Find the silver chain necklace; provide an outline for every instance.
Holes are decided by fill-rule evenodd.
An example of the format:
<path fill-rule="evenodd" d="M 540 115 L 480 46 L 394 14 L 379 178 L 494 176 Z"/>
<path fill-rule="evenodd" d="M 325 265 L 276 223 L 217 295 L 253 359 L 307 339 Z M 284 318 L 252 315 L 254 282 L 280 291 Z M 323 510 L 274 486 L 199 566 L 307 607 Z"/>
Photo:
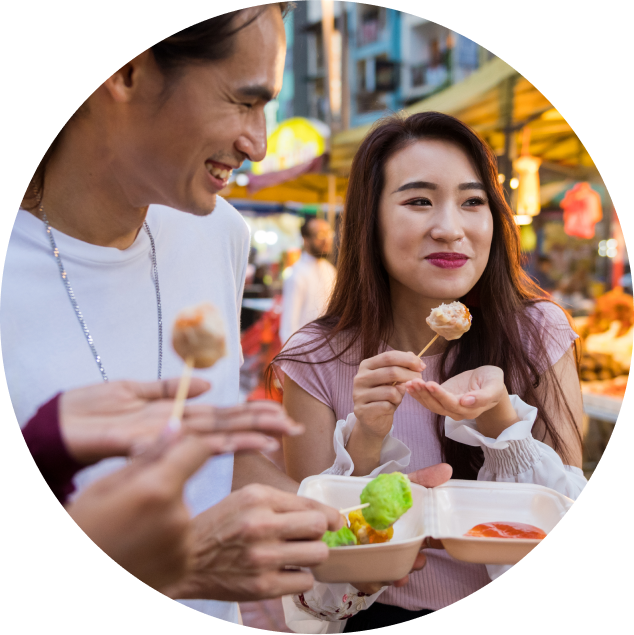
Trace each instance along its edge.
<path fill-rule="evenodd" d="M 80 309 L 69 281 L 68 276 L 61 259 L 60 254 L 54 239 L 51 227 L 43 208 L 40 204 L 39 213 L 44 223 L 54 256 L 56 260 L 62 281 L 65 287 L 70 301 L 99 370 L 104 381 L 108 382 L 108 378 L 100 356 L 95 348 L 93 340 Z M 161 300 L 156 255 L 155 243 L 148 224 L 144 221 L 143 226 L 149 238 L 151 246 L 151 257 L 154 283 L 156 295 L 158 323 L 158 379 L 161 380 L 162 368 L 162 347 L 163 343 L 162 312 Z"/>

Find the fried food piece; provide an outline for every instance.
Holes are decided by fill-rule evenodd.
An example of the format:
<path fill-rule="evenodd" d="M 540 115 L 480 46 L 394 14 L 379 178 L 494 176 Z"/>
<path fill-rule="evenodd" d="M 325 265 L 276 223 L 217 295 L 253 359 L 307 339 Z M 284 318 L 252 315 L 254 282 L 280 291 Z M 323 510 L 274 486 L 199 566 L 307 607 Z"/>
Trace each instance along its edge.
<path fill-rule="evenodd" d="M 459 338 L 470 329 L 472 317 L 467 307 L 458 301 L 448 304 L 444 303 L 432 310 L 426 321 L 433 331 L 448 340 L 454 340 Z"/>
<path fill-rule="evenodd" d="M 322 537 L 322 540 L 327 544 L 329 548 L 333 548 L 343 546 L 357 545 L 358 543 L 357 537 L 349 527 L 345 526 L 336 532 L 326 531 Z"/>
<path fill-rule="evenodd" d="M 399 472 L 388 474 L 381 474 L 368 483 L 363 490 L 360 497 L 361 503 L 370 503 L 370 506 L 362 510 L 363 517 L 370 526 L 377 530 L 385 530 L 392 526 L 413 504 L 409 477 Z"/>
<path fill-rule="evenodd" d="M 185 360 L 192 358 L 194 368 L 207 368 L 214 365 L 218 360 L 227 354 L 224 324 L 219 311 L 211 303 L 205 303 L 182 310 L 177 316 L 173 330 L 173 346 L 176 352 Z"/>
<path fill-rule="evenodd" d="M 358 540 L 358 544 L 374 544 L 388 542 L 393 537 L 394 531 L 392 526 L 385 530 L 377 530 L 372 528 L 363 517 L 362 510 L 356 510 L 349 513 L 348 517 L 350 522 L 350 528 Z"/>

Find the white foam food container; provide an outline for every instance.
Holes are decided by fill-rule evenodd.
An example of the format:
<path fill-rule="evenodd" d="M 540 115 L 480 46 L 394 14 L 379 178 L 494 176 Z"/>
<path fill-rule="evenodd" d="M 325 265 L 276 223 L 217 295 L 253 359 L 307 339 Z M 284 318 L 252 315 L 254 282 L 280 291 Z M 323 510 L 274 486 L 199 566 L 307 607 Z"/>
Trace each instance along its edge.
<path fill-rule="evenodd" d="M 386 582 L 400 579 L 409 573 L 425 537 L 439 539 L 448 553 L 458 560 L 483 564 L 515 564 L 532 550 L 541 541 L 533 539 L 515 539 L 464 537 L 465 533 L 478 524 L 492 522 L 516 522 L 530 524 L 539 528 L 548 534 L 572 505 L 572 500 L 551 489 L 539 485 L 516 483 L 451 480 L 441 486 L 429 489 L 415 484 L 411 485 L 413 505 L 394 525 L 394 537 L 386 543 L 331 548 L 328 560 L 313 569 L 314 578 L 323 582 Z M 360 493 L 372 478 L 325 475 L 315 475 L 303 480 L 297 494 L 322 502 L 338 509 L 348 508 L 360 503 Z"/>

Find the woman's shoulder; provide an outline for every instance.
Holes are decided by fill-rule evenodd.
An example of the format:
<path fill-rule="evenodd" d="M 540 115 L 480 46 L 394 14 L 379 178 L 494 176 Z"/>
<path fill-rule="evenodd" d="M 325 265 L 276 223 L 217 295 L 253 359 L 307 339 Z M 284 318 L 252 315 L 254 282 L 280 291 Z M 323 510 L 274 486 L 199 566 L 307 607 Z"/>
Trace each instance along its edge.
<path fill-rule="evenodd" d="M 525 307 L 525 314 L 530 318 L 532 323 L 541 330 L 553 328 L 562 329 L 569 331 L 573 331 L 570 318 L 567 312 L 561 307 L 552 301 L 542 300 L 530 304 Z"/>
<path fill-rule="evenodd" d="M 299 361 L 318 362 L 323 363 L 330 359 L 334 360 L 343 356 L 348 357 L 345 353 L 350 353 L 355 348 L 352 335 L 346 331 L 337 333 L 333 336 L 328 328 L 318 324 L 312 323 L 303 327 L 291 336 L 284 346 L 280 356 L 289 360 L 295 359 Z"/>
<path fill-rule="evenodd" d="M 522 333 L 522 339 L 531 356 L 539 352 L 537 363 L 541 371 L 545 370 L 547 366 L 552 366 L 567 352 L 578 337 L 571 323 L 571 318 L 560 306 L 553 302 L 547 301 L 539 301 L 527 305 L 523 313 L 530 319 L 530 325 L 527 332 Z M 541 353 L 545 353 L 548 365 L 542 357 Z M 525 323 L 524 328 L 520 327 L 521 331 L 528 327 Z"/>

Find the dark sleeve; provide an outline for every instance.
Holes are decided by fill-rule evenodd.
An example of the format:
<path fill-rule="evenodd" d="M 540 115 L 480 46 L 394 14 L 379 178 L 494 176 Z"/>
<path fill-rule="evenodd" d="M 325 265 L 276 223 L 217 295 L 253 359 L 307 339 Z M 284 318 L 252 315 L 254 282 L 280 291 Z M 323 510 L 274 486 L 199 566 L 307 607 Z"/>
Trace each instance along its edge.
<path fill-rule="evenodd" d="M 28 448 L 31 453 L 40 472 L 58 500 L 63 503 L 74 490 L 73 478 L 76 473 L 85 467 L 74 459 L 69 453 L 62 439 L 58 414 L 60 393 L 41 407 L 22 430 Z"/>
<path fill-rule="evenodd" d="M 0 483 L 2 503 L 2 540 L 0 544 L 0 558 L 3 582 L 0 601 L 5 608 L 19 610 L 81 610 L 92 609 L 96 606 L 88 586 L 83 580 L 80 566 L 72 554 L 71 535 L 61 506 L 47 488 L 46 479 L 36 473 L 27 448 L 17 428 L 13 411 L 9 408 L 6 390 L 3 381 L 0 390 L 0 405 L 5 413 L 0 419 Z M 37 482 L 41 490 L 39 497 L 48 502 L 48 507 L 39 503 L 35 491 Z"/>

